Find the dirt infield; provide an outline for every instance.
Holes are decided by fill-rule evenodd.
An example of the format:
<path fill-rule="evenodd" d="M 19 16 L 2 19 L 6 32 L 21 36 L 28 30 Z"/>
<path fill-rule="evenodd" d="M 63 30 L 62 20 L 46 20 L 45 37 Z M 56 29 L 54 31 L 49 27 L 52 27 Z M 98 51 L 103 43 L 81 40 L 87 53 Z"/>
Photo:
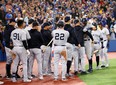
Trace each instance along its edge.
<path fill-rule="evenodd" d="M 68 85 L 66 84 L 71 85 L 86 85 L 83 81 L 78 78 L 80 77 L 75 76 L 68 79 L 69 80 L 65 82 L 61 81 L 60 77 L 61 78 L 60 76 L 59 79 L 56 83 L 56 81 L 54 81 L 53 76 L 54 75 L 50 76 L 44 76 L 44 80 L 39 80 L 38 78 L 34 78 L 31 83 L 23 83 L 21 78 L 20 80 L 19 78 L 18 82 L 14 83 L 10 82 L 12 81 L 4 78 L 2 80 L 6 83 L 3 85 Z M 0 74 L 2 74 L 2 76 L 5 76 L 5 62 L 0 62 Z M 108 53 L 109 59 L 116 58 L 116 52 L 112 52 L 114 53 Z M 37 69 L 37 64 L 35 61 L 34 66 L 34 67 L 33 71 L 35 75 L 37 75 L 37 71 L 38 67 Z M 19 72 L 20 75 L 23 73 Z M 58 68 L 61 69 L 61 66 Z M 58 72 L 61 73 L 61 71 Z M 95 60 L 94 58 L 93 60 Z"/>

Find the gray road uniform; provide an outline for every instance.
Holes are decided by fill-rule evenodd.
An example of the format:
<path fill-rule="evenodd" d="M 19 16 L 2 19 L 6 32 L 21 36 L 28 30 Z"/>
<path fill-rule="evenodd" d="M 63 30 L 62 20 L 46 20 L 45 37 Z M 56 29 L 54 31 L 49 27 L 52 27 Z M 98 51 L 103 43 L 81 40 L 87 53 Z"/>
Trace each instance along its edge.
<path fill-rule="evenodd" d="M 104 38 L 102 36 L 102 34 L 100 30 L 95 30 L 97 31 L 92 30 L 92 33 L 91 31 L 94 41 L 94 43 L 92 47 L 92 54 L 93 52 L 93 51 L 98 50 L 101 48 L 101 42 L 100 38 Z M 94 55 L 99 56 L 100 54 L 100 52 L 98 52 Z"/>
<path fill-rule="evenodd" d="M 101 49 L 101 57 L 102 65 L 109 66 L 109 63 L 107 51 L 108 50 L 107 47 L 108 40 L 107 36 L 109 36 L 109 30 L 107 28 L 103 27 L 103 29 L 101 31 L 103 38 L 103 47 L 105 48 Z M 105 61 L 104 59 L 105 57 Z"/>
<path fill-rule="evenodd" d="M 32 75 L 32 72 L 34 60 L 35 58 L 30 55 L 28 55 L 28 65 L 27 63 L 28 66 L 28 77 L 31 77 L 29 75 Z M 31 37 L 29 33 L 29 31 L 33 28 L 31 26 L 27 26 L 24 30 L 26 33 L 26 37 L 28 41 L 29 39 L 30 41 Z"/>
<path fill-rule="evenodd" d="M 52 43 L 48 46 L 47 47 L 48 44 L 52 39 L 51 31 L 49 30 L 42 29 L 41 32 L 42 32 L 42 36 L 44 41 L 43 46 L 40 47 L 44 47 L 47 46 L 45 52 L 42 52 L 43 62 L 42 61 L 43 66 L 42 64 L 43 68 L 43 74 L 46 75 L 51 73 L 51 49 Z"/>
<path fill-rule="evenodd" d="M 91 57 L 92 51 L 91 53 L 92 48 L 91 41 L 92 41 L 90 37 L 89 36 L 85 34 L 84 36 L 84 40 L 85 52 L 87 56 L 88 60 L 92 58 Z M 91 25 L 88 25 L 84 27 L 83 31 L 86 32 L 87 31 L 91 33 L 90 26 Z"/>
<path fill-rule="evenodd" d="M 66 45 L 68 37 L 69 37 L 69 32 L 62 29 L 57 29 L 52 32 L 54 47 L 54 78 L 57 79 L 58 79 L 58 75 L 59 71 L 58 73 L 58 68 L 60 57 L 62 61 L 62 79 L 67 77 L 65 77 L 66 73 L 66 64 L 67 60 L 65 60 L 65 58 L 59 54 L 63 51 L 62 50 L 66 49 L 65 45 Z"/>
<path fill-rule="evenodd" d="M 13 32 L 12 30 L 11 37 L 13 44 L 14 47 L 13 50 L 16 54 L 16 57 L 13 62 L 12 70 L 13 74 L 15 74 L 17 70 L 17 67 L 19 63 L 19 61 L 21 61 L 23 66 L 23 77 L 24 75 L 23 79 L 24 81 L 28 80 L 27 71 L 27 57 L 28 55 L 26 50 L 24 46 L 23 45 L 23 41 L 26 41 L 26 32 L 22 29 L 15 29 Z"/>
<path fill-rule="evenodd" d="M 102 38 L 103 40 L 102 34 L 100 30 L 94 30 L 96 31 L 92 30 L 92 33 L 91 31 L 94 41 L 94 43 L 92 47 L 92 55 L 94 51 L 97 50 L 99 51 L 97 52 L 95 53 L 97 65 L 97 68 L 95 69 L 100 69 L 99 64 L 99 59 L 100 53 L 99 49 L 100 51 L 101 45 L 100 46 L 101 42 Z"/>
<path fill-rule="evenodd" d="M 92 46 L 90 37 L 89 37 L 85 35 L 86 37 L 85 36 L 84 40 L 85 52 L 87 56 L 88 60 L 91 59 L 91 53 L 92 55 L 91 49 L 92 51 Z"/>
<path fill-rule="evenodd" d="M 81 60 L 80 65 L 81 63 L 81 70 L 82 72 L 80 73 L 84 74 L 85 73 L 86 75 L 85 64 L 85 53 L 84 40 L 84 36 L 85 34 L 92 38 L 92 35 L 88 32 L 89 31 L 84 32 L 83 27 L 80 26 L 80 25 L 76 25 L 78 26 L 75 26 L 74 31 L 74 35 L 75 33 L 74 37 L 75 41 L 74 46 L 75 44 L 75 50 L 73 54 L 76 58 L 75 60 L 76 60 L 75 63 L 76 63 L 75 70 L 76 71 L 80 70 L 78 68 L 79 58 Z M 81 46 L 82 47 L 78 47 L 79 43 Z M 93 40 L 94 39 L 92 39 L 92 40 Z M 76 54 L 75 55 L 75 53 L 76 53 Z M 77 56 L 78 57 L 76 57 L 76 56 Z"/>
<path fill-rule="evenodd" d="M 12 56 L 11 52 L 13 47 L 9 45 L 11 45 L 10 36 L 11 36 L 11 32 L 15 29 L 14 26 L 10 25 L 7 25 L 4 31 L 4 36 L 5 44 L 6 58 L 7 59 L 6 62 L 6 75 L 9 79 L 11 76 L 11 71 L 10 73 L 11 69 L 12 60 Z"/>
<path fill-rule="evenodd" d="M 71 65 L 73 56 L 72 57 L 73 49 L 73 37 L 72 36 L 74 35 L 72 31 L 73 31 L 73 27 L 69 24 L 65 24 L 64 29 L 69 32 L 70 36 L 69 37 L 66 45 L 67 51 L 67 77 L 69 74 Z"/>
<path fill-rule="evenodd" d="M 89 36 L 85 34 L 84 36 L 84 40 L 85 52 L 89 63 L 89 67 L 88 72 L 92 72 L 93 71 L 92 68 L 92 55 L 91 57 L 92 53 L 92 40 Z M 91 28 L 90 30 L 91 26 L 92 25 L 88 24 L 84 27 L 83 31 L 86 32 L 87 30 L 90 34 L 91 32 Z"/>
<path fill-rule="evenodd" d="M 43 79 L 42 68 L 42 58 L 40 46 L 41 46 L 43 42 L 41 34 L 37 29 L 32 29 L 29 31 L 29 35 L 30 33 L 31 38 L 29 42 L 30 54 L 30 58 L 31 56 L 33 60 L 35 57 L 36 61 L 37 59 L 38 66 L 38 70 L 39 78 L 42 79 Z M 29 71 L 29 77 L 31 77 L 31 73 L 32 71 L 33 70 Z M 29 61 L 33 62 L 34 61 L 32 60 Z M 32 69 L 31 67 L 30 69 Z M 30 62 L 29 63 L 30 65 Z M 32 64 L 33 64 L 33 63 L 32 62 Z"/>

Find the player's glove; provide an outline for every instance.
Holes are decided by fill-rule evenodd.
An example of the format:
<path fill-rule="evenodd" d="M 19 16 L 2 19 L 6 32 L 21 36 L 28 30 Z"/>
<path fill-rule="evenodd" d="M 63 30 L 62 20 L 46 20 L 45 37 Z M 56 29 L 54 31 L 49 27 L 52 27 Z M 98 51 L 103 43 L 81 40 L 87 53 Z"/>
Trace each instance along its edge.
<path fill-rule="evenodd" d="M 16 54 L 12 51 L 10 51 L 10 52 L 12 56 L 13 61 L 16 57 Z"/>
<path fill-rule="evenodd" d="M 78 45 L 79 49 L 81 46 L 79 43 Z"/>
<path fill-rule="evenodd" d="M 30 51 L 28 50 L 26 50 L 28 55 L 30 55 Z"/>
<path fill-rule="evenodd" d="M 64 51 L 63 49 L 61 53 L 60 53 L 65 59 L 66 61 L 67 59 L 67 54 L 65 48 Z"/>
<path fill-rule="evenodd" d="M 44 45 L 43 45 L 40 47 L 43 53 L 45 52 L 47 47 Z"/>

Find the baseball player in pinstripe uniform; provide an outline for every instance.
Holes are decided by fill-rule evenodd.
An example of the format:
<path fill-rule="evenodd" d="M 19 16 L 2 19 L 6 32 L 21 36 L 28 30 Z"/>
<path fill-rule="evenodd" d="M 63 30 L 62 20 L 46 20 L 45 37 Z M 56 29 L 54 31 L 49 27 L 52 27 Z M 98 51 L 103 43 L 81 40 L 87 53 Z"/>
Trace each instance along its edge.
<path fill-rule="evenodd" d="M 88 72 L 92 73 L 90 72 L 94 71 L 92 69 L 92 55 L 91 57 L 92 51 L 91 52 L 92 48 L 93 37 L 90 38 L 86 33 L 84 36 L 84 40 L 85 52 L 89 63 L 89 67 Z M 91 33 L 90 30 L 91 32 L 90 28 L 91 28 L 89 24 L 87 22 L 86 18 L 83 18 L 82 21 L 84 29 L 83 30 L 85 33 L 87 31 Z"/>
<path fill-rule="evenodd" d="M 31 38 L 29 42 L 30 53 L 30 57 L 36 57 L 35 58 L 37 60 L 38 66 L 39 79 L 42 80 L 43 79 L 42 66 L 42 58 L 41 49 L 40 48 L 43 43 L 43 41 L 41 33 L 41 28 L 37 27 L 40 25 L 35 21 L 33 23 L 33 27 L 29 32 L 29 33 L 31 37 Z M 29 72 L 29 76 L 30 80 L 32 77 L 31 76 L 31 72 Z M 39 30 L 39 31 L 38 32 L 38 30 Z M 33 58 L 33 59 L 34 59 L 34 58 Z"/>
<path fill-rule="evenodd" d="M 30 53 L 28 49 L 28 46 L 26 40 L 27 42 L 26 37 L 26 33 L 23 28 L 25 27 L 24 21 L 22 20 L 18 20 L 17 22 L 18 28 L 13 31 L 12 31 L 11 35 L 11 39 L 14 47 L 13 49 L 14 53 L 15 51 L 16 57 L 13 61 L 12 72 L 13 73 L 12 76 L 12 81 L 14 82 L 18 81 L 16 79 L 16 74 L 17 68 L 19 61 L 21 61 L 23 66 L 23 81 L 26 82 L 30 82 L 32 81 L 28 79 L 27 70 L 27 57 Z"/>
<path fill-rule="evenodd" d="M 28 75 L 31 75 L 29 77 L 30 79 L 36 75 L 34 75 L 32 73 L 33 66 L 34 60 L 35 58 L 30 56 L 29 54 L 28 59 Z M 29 32 L 32 28 L 32 25 L 34 21 L 33 19 L 29 19 L 28 25 L 29 24 L 25 29 L 24 29 L 26 33 L 27 41 L 28 43 L 30 41 L 31 37 L 29 33 Z"/>
<path fill-rule="evenodd" d="M 59 21 L 58 24 L 58 28 L 56 30 L 52 31 L 53 40 L 54 46 L 54 78 L 56 82 L 58 79 L 58 66 L 60 58 L 61 58 L 62 62 L 62 81 L 66 81 L 66 75 L 65 77 L 66 73 L 66 65 L 67 59 L 65 57 L 67 56 L 62 56 L 61 53 L 63 50 L 66 52 L 66 44 L 69 36 L 69 32 L 64 30 L 64 22 L 63 21 Z"/>
<path fill-rule="evenodd" d="M 72 56 L 73 58 L 72 54 L 73 50 L 73 44 L 72 46 L 73 42 L 73 36 L 72 38 L 73 33 L 72 30 L 73 32 L 73 27 L 71 25 L 71 17 L 70 16 L 66 16 L 65 19 L 65 23 L 64 30 L 68 31 L 70 34 L 70 35 L 67 42 L 69 43 L 66 44 L 67 50 L 67 74 L 66 75 L 67 77 L 71 76 L 70 71 L 71 64 L 72 62 Z"/>
<path fill-rule="evenodd" d="M 101 67 L 99 65 L 100 58 L 99 60 L 100 53 L 100 49 L 103 48 L 103 37 L 101 31 L 97 29 L 97 24 L 96 23 L 92 23 L 92 31 L 91 31 L 94 41 L 94 43 L 92 47 L 92 55 L 94 51 L 97 50 L 99 51 L 95 53 L 97 66 L 96 69 L 101 69 Z M 101 45 L 101 46 L 100 47 L 100 45 Z"/>
<path fill-rule="evenodd" d="M 77 47 L 75 47 L 77 51 L 76 54 L 73 54 L 78 56 L 76 59 L 76 65 L 77 63 L 76 71 L 78 71 L 78 67 L 79 59 L 82 61 L 80 61 L 81 69 L 81 74 L 87 74 L 85 68 L 85 53 L 84 40 L 84 36 L 85 34 L 89 36 L 92 40 L 93 41 L 92 35 L 87 31 L 84 31 L 83 28 L 82 26 L 81 28 L 80 21 L 76 19 L 77 20 L 74 20 L 75 27 L 74 28 L 74 32 L 75 36 L 74 37 L 76 41 L 75 42 L 75 46 Z"/>
<path fill-rule="evenodd" d="M 6 27 L 4 31 L 4 36 L 5 44 L 6 58 L 7 56 L 6 67 L 6 76 L 7 78 L 11 78 L 11 66 L 13 58 L 12 57 L 12 52 L 11 54 L 13 46 L 12 45 L 10 41 L 11 32 L 15 29 L 14 27 L 16 23 L 14 19 L 11 19 L 9 23 Z M 17 78 L 21 77 L 16 73 Z"/>
<path fill-rule="evenodd" d="M 99 23 L 99 26 L 101 30 L 101 32 L 103 36 L 103 49 L 101 49 L 101 63 L 102 61 L 101 67 L 108 67 L 109 65 L 109 63 L 107 51 L 107 46 L 110 35 L 109 37 L 109 31 L 107 27 L 108 26 L 104 27 L 103 28 L 102 23 Z M 104 59 L 105 59 L 105 60 L 104 61 Z"/>
<path fill-rule="evenodd" d="M 48 45 L 48 44 L 52 39 L 51 30 L 52 26 L 51 28 L 51 23 L 48 22 L 44 23 L 42 27 L 43 27 L 42 31 L 40 32 L 42 32 L 42 36 L 44 41 L 44 44 L 42 44 L 46 46 L 40 46 L 43 47 L 47 46 L 47 47 L 46 48 L 46 49 L 43 53 L 42 51 L 43 57 L 42 55 L 43 59 L 43 63 L 42 61 L 43 67 L 43 75 L 51 75 L 51 49 L 52 43 L 48 46 L 46 45 Z"/>

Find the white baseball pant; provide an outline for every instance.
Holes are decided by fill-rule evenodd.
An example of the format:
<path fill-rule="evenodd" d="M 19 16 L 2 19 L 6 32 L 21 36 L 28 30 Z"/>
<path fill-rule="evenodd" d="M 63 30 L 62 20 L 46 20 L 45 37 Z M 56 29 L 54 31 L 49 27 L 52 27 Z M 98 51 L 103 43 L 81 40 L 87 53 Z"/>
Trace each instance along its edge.
<path fill-rule="evenodd" d="M 34 59 L 36 59 L 38 64 L 38 73 L 41 78 L 43 76 L 42 69 L 42 60 L 41 49 L 37 48 L 32 48 L 34 49 L 30 49 L 30 57 L 33 57 L 29 59 L 33 59 L 32 60 L 32 63 L 31 60 L 28 61 L 31 63 L 31 66 L 29 66 L 29 74 L 28 72 L 29 78 L 31 76 L 32 72 L 32 68 L 31 68 L 33 64 Z M 30 69 L 31 69 L 31 70 L 30 71 Z"/>
<path fill-rule="evenodd" d="M 43 68 L 42 67 L 43 74 L 46 74 L 51 72 L 51 62 L 50 64 L 51 60 L 51 48 L 49 47 L 47 47 L 44 53 L 42 53 L 43 62 L 41 63 L 43 64 L 42 66 Z"/>
<path fill-rule="evenodd" d="M 66 47 L 64 46 L 55 46 L 54 49 L 54 78 L 56 78 L 57 80 L 58 76 L 58 72 L 59 74 L 58 67 L 60 58 L 61 58 L 62 64 L 62 78 L 67 78 L 65 77 L 66 73 L 66 68 L 67 70 L 66 66 L 66 62 L 67 62 L 64 57 L 59 54 L 63 51 L 62 50 L 66 49 Z"/>
<path fill-rule="evenodd" d="M 13 61 L 12 72 L 15 73 L 16 73 L 18 64 L 19 64 L 19 61 L 21 61 L 23 66 L 23 77 L 24 75 L 23 80 L 27 80 L 28 79 L 27 70 L 27 56 L 28 56 L 25 48 L 23 47 L 14 47 L 13 50 L 15 54 L 16 52 L 16 57 Z"/>
<path fill-rule="evenodd" d="M 102 51 L 100 52 L 101 56 L 101 60 L 103 66 L 104 65 L 107 64 L 105 65 L 109 64 L 108 56 L 107 51 L 108 51 L 107 46 L 108 41 L 106 40 L 104 40 L 103 44 L 104 48 L 100 50 Z M 105 57 L 105 61 L 104 59 Z"/>

